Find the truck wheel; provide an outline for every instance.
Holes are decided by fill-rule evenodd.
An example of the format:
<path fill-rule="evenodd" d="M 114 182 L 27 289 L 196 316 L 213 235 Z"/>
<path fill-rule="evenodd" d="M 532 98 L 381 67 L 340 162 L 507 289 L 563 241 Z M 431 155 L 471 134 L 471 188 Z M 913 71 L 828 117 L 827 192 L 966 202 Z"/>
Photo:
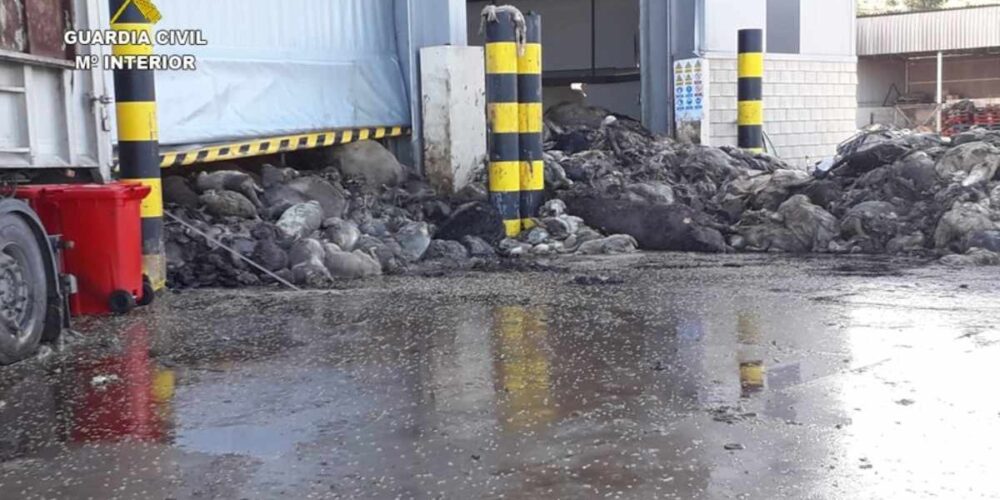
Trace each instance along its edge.
<path fill-rule="evenodd" d="M 22 217 L 14 213 L 0 214 L 0 365 L 10 364 L 24 359 L 36 353 L 45 325 L 48 292 L 43 253 L 32 229 Z"/>

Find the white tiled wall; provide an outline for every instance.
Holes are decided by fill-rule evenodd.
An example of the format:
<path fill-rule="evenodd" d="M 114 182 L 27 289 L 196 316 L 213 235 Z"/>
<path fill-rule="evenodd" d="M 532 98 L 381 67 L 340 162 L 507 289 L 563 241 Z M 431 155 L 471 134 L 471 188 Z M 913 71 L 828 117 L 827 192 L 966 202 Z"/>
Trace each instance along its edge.
<path fill-rule="evenodd" d="M 857 66 L 855 62 L 815 60 L 805 56 L 783 56 L 765 59 L 764 89 L 765 132 L 773 143 L 776 154 L 793 165 L 804 167 L 834 154 L 836 146 L 855 132 L 857 116 Z M 711 145 L 737 145 L 737 66 L 735 57 L 713 57 L 710 62 L 711 78 L 709 107 Z"/>

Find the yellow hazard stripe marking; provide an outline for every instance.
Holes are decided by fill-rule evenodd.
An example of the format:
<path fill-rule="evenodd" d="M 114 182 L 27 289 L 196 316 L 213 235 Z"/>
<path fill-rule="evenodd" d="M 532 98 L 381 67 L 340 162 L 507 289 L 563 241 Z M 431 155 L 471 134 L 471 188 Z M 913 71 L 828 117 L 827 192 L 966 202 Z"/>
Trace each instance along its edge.
<path fill-rule="evenodd" d="M 341 130 L 277 137 L 227 144 L 223 144 L 182 152 L 161 153 L 160 167 L 165 168 L 252 157 L 349 143 L 370 138 L 378 138 L 397 137 L 409 134 L 410 129 L 402 127 L 377 127 L 373 128 Z"/>
<path fill-rule="evenodd" d="M 149 279 L 154 291 L 159 291 L 166 288 L 166 256 L 161 253 L 159 254 L 151 254 L 143 255 L 143 272 Z"/>
<path fill-rule="evenodd" d="M 118 102 L 116 106 L 118 137 L 119 141 L 158 141 L 156 102 Z"/>
<path fill-rule="evenodd" d="M 515 237 L 519 235 L 522 231 L 522 222 L 519 218 L 515 220 L 504 220 L 505 232 L 508 237 Z"/>
<path fill-rule="evenodd" d="M 486 44 L 486 70 L 487 74 L 514 74 L 518 73 L 518 62 L 517 47 L 515 42 L 494 42 Z"/>
<path fill-rule="evenodd" d="M 491 126 L 491 130 L 493 134 L 510 133 L 520 133 L 519 108 L 519 103 L 489 103 L 488 108 L 489 123 Z"/>
<path fill-rule="evenodd" d="M 520 163 L 520 189 L 523 191 L 539 191 L 544 190 L 544 161 L 537 161 L 529 162 L 525 161 Z"/>
<path fill-rule="evenodd" d="M 519 74 L 542 74 L 542 45 L 539 43 L 530 43 L 525 45 L 524 55 L 519 55 L 517 61 Z"/>
<path fill-rule="evenodd" d="M 162 15 L 156 6 L 149 0 L 131 0 L 133 4 L 137 7 L 142 14 L 150 23 L 154 24 L 158 22 L 162 19 Z"/>
<path fill-rule="evenodd" d="M 763 101 L 740 101 L 738 104 L 738 125 L 763 125 Z"/>
<path fill-rule="evenodd" d="M 738 76 L 751 78 L 756 77 L 763 77 L 764 71 L 764 54 L 759 52 L 757 53 L 742 53 L 738 55 L 738 65 L 739 71 Z"/>
<path fill-rule="evenodd" d="M 131 0 L 122 3 L 118 10 L 112 15 L 110 23 L 113 25 L 121 16 L 127 8 L 131 3 Z"/>
<path fill-rule="evenodd" d="M 126 0 L 111 18 L 111 24 L 115 23 L 125 11 L 130 4 L 134 5 L 147 20 L 150 24 L 156 24 L 162 19 L 162 15 L 156 6 L 149 0 Z"/>
<path fill-rule="evenodd" d="M 763 387 L 765 380 L 765 370 L 762 364 L 758 362 L 740 363 L 740 374 L 741 382 L 744 386 L 757 387 Z"/>
<path fill-rule="evenodd" d="M 521 188 L 520 178 L 521 166 L 519 161 L 507 161 L 505 162 L 491 162 L 488 169 L 489 189 L 490 192 L 519 192 Z"/>
<path fill-rule="evenodd" d="M 145 56 L 153 54 L 153 47 L 151 44 L 147 45 L 141 45 L 126 44 L 122 45 L 113 45 L 112 52 L 114 56 Z M 129 23 L 117 23 L 112 25 L 112 29 L 116 31 L 140 31 L 148 33 L 149 39 L 153 40 L 152 27 L 150 24 Z"/>
<path fill-rule="evenodd" d="M 762 148 L 743 148 L 743 150 L 751 153 L 756 154 L 764 153 L 764 149 Z"/>
<path fill-rule="evenodd" d="M 520 103 L 518 107 L 519 132 L 523 134 L 526 133 L 541 133 L 543 130 L 543 107 L 542 103 Z"/>
<path fill-rule="evenodd" d="M 143 178 L 141 179 L 121 179 L 121 183 L 142 185 L 151 187 L 150 193 L 141 201 L 141 217 L 146 218 L 163 217 L 162 182 L 160 178 Z"/>

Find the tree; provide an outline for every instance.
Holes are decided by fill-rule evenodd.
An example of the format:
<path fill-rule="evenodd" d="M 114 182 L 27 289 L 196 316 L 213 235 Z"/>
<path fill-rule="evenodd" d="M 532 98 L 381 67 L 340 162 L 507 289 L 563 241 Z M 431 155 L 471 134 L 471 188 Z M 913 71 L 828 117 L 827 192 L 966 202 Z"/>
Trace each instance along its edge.
<path fill-rule="evenodd" d="M 913 10 L 928 10 L 941 8 L 946 4 L 948 0 L 905 0 L 906 5 Z"/>
<path fill-rule="evenodd" d="M 930 10 L 942 8 L 948 3 L 948 0 L 902 0 L 902 2 L 909 10 Z M 897 7 L 901 0 L 890 0 L 887 2 L 890 7 Z"/>

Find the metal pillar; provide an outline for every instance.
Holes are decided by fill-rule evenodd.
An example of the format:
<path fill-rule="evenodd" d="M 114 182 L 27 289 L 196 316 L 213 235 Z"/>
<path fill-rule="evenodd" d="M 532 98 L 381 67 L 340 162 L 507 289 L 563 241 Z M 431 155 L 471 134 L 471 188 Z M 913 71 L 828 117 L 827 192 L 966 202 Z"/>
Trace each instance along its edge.
<path fill-rule="evenodd" d="M 162 189 L 158 150 L 158 133 L 153 70 L 115 70 L 114 77 L 118 138 L 118 155 L 122 182 L 140 184 L 150 186 L 151 191 L 141 205 L 142 229 L 142 244 L 144 272 L 155 290 L 163 289 L 166 281 L 166 265 L 163 242 L 163 210 Z M 152 34 L 152 24 L 132 0 L 110 0 L 111 29 L 117 31 L 143 31 Z M 126 45 L 113 46 L 113 54 L 117 56 L 147 56 L 153 53 L 153 45 Z"/>
<path fill-rule="evenodd" d="M 541 17 L 535 13 L 525 14 L 526 34 L 526 42 L 522 52 L 518 56 L 518 78 L 520 171 L 520 215 L 523 229 L 532 229 L 536 225 L 533 218 L 537 217 L 543 201 L 544 191 L 543 128 L 543 93 L 542 70 Z"/>
<path fill-rule="evenodd" d="M 518 97 L 518 55 L 514 14 L 508 11 L 498 11 L 494 20 L 486 22 L 486 93 L 488 112 L 488 142 L 489 166 L 488 171 L 490 200 L 502 215 L 507 236 L 514 237 L 520 234 L 522 227 L 520 209 L 521 197 L 519 135 L 520 129 Z"/>
<path fill-rule="evenodd" d="M 944 99 L 943 92 L 943 52 L 938 51 L 937 56 L 936 81 L 936 130 L 939 135 L 942 131 L 943 124 L 942 119 Z"/>
<path fill-rule="evenodd" d="M 762 86 L 764 69 L 763 38 L 763 31 L 759 29 L 745 29 L 739 31 L 738 38 L 738 147 L 753 153 L 760 153 L 764 151 L 763 132 L 763 101 Z"/>
<path fill-rule="evenodd" d="M 642 122 L 652 132 L 661 134 L 674 132 L 674 113 L 673 46 L 673 31 L 676 18 L 672 0 L 640 0 L 640 58 Z"/>

